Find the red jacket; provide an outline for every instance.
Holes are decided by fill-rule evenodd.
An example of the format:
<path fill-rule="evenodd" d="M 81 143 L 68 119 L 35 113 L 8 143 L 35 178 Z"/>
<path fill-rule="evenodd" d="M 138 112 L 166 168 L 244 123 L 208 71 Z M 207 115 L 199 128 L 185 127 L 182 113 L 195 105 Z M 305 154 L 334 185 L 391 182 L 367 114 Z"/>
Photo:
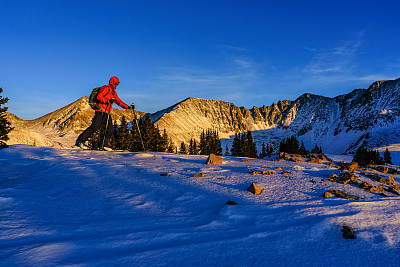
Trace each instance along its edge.
<path fill-rule="evenodd" d="M 98 101 L 99 101 L 98 105 L 102 109 L 98 109 L 95 111 L 101 111 L 109 113 L 111 110 L 113 103 L 115 103 L 121 107 L 127 110 L 129 106 L 122 101 L 118 96 L 115 90 L 115 86 L 112 86 L 116 83 L 120 83 L 117 77 L 113 76 L 110 80 L 108 85 L 102 86 L 99 90 L 97 97 Z M 114 101 L 108 101 L 112 99 L 114 99 Z"/>

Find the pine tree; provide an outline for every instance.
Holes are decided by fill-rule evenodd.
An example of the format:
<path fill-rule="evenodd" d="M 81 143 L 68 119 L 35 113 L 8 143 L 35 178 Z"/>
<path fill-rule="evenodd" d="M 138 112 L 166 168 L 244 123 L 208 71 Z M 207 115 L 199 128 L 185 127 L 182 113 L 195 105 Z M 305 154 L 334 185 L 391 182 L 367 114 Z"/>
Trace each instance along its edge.
<path fill-rule="evenodd" d="M 140 128 L 142 123 L 141 124 L 141 120 L 137 120 L 139 121 L 133 121 L 131 125 L 131 131 L 130 131 L 132 136 L 131 137 L 132 142 L 130 147 L 130 151 L 141 151 L 143 150 L 143 146 L 141 141 L 140 136 L 142 134 L 143 130 L 144 129 Z"/>
<path fill-rule="evenodd" d="M 258 154 L 257 153 L 256 143 L 253 140 L 252 134 L 250 130 L 248 132 L 240 134 L 235 134 L 235 135 L 231 149 L 231 155 L 233 156 L 246 157 L 257 158 Z"/>
<path fill-rule="evenodd" d="M 317 143 L 315 146 L 311 151 L 311 153 L 316 154 L 322 154 L 323 152 L 322 153 L 322 148 L 320 147 L 318 147 Z"/>
<path fill-rule="evenodd" d="M 120 149 L 118 148 L 117 147 L 117 140 L 118 130 L 118 126 L 114 121 L 113 128 L 113 133 L 110 139 L 110 142 L 109 147 L 113 149 L 114 150 Z"/>
<path fill-rule="evenodd" d="M 207 155 L 206 152 L 207 152 L 206 149 L 207 145 L 206 147 L 206 134 L 204 130 L 203 130 L 200 136 L 199 153 L 202 155 Z"/>
<path fill-rule="evenodd" d="M 197 155 L 199 153 L 198 149 L 199 151 L 196 140 L 194 140 L 193 143 L 193 151 L 194 155 Z"/>
<path fill-rule="evenodd" d="M 253 141 L 253 137 L 251 131 L 248 131 L 246 134 L 244 142 L 245 145 L 244 146 L 245 155 L 244 156 L 252 158 L 257 158 L 257 150 L 255 142 Z"/>
<path fill-rule="evenodd" d="M 114 150 L 115 149 L 126 150 L 130 150 L 132 145 L 133 140 L 131 132 L 128 128 L 128 124 L 124 115 L 121 120 L 121 124 L 117 126 L 114 126 L 114 138 L 115 142 L 111 142 L 115 144 Z"/>
<path fill-rule="evenodd" d="M 174 153 L 176 150 L 175 146 L 173 144 L 172 138 L 170 138 L 168 143 L 167 152 L 170 153 Z"/>
<path fill-rule="evenodd" d="M 5 113 L 8 109 L 7 107 L 3 107 L 1 106 L 7 103 L 9 99 L 7 98 L 3 98 L 0 94 L 0 149 L 8 147 L 7 146 L 5 142 L 5 141 L 9 140 L 8 133 L 13 129 L 11 126 L 11 124 L 7 119 L 5 115 Z M 0 93 L 4 92 L 3 91 L 2 87 L 1 89 L 0 87 Z"/>
<path fill-rule="evenodd" d="M 354 154 L 353 162 L 357 162 L 358 164 L 362 166 L 366 166 L 371 164 L 376 165 L 380 165 L 384 164 L 384 160 L 379 154 L 377 151 L 367 149 L 364 147 L 359 147 L 357 150 L 355 156 Z"/>
<path fill-rule="evenodd" d="M 300 147 L 299 142 L 294 135 L 293 137 L 286 138 L 280 142 L 279 147 L 279 152 L 285 152 L 291 154 L 299 154 Z"/>
<path fill-rule="evenodd" d="M 266 153 L 267 151 L 267 156 L 270 157 L 272 157 L 270 156 L 274 153 L 274 149 L 272 145 L 273 144 L 269 144 L 267 145 L 267 149 Z"/>
<path fill-rule="evenodd" d="M 213 140 L 215 149 L 214 154 L 218 155 L 222 155 L 223 152 L 222 147 L 221 140 L 220 140 L 218 131 L 215 130 L 213 136 Z"/>
<path fill-rule="evenodd" d="M 262 144 L 262 149 L 259 157 L 262 158 L 266 157 L 267 155 L 267 148 L 264 142 Z"/>
<path fill-rule="evenodd" d="M 392 161 L 391 155 L 388 149 L 387 147 L 384 153 L 384 159 L 385 163 L 389 164 L 393 164 Z"/>
<path fill-rule="evenodd" d="M 189 151 L 188 151 L 190 155 L 193 155 L 194 153 L 193 144 L 193 140 L 191 137 L 189 144 Z"/>
<path fill-rule="evenodd" d="M 190 155 L 196 155 L 198 154 L 198 150 L 196 140 L 191 138 L 189 145 L 189 151 L 188 151 Z"/>
<path fill-rule="evenodd" d="M 152 150 L 152 140 L 154 137 L 154 124 L 153 124 L 149 115 L 150 114 L 146 114 L 144 119 L 139 121 L 141 122 L 139 124 L 144 146 L 147 150 Z"/>
<path fill-rule="evenodd" d="M 301 144 L 299 148 L 299 154 L 303 155 L 307 155 L 309 153 L 305 147 L 304 143 L 302 141 Z"/>
<path fill-rule="evenodd" d="M 242 148 L 240 142 L 240 134 L 238 134 L 236 133 L 234 138 L 233 141 L 231 149 L 231 154 L 232 156 L 236 156 L 236 157 L 241 155 L 242 154 L 241 150 Z"/>
<path fill-rule="evenodd" d="M 95 132 L 92 135 L 88 140 L 88 145 L 89 149 L 94 150 L 98 150 L 101 148 L 102 142 L 104 138 L 105 130 L 105 126 L 103 123 L 100 128 Z"/>
<path fill-rule="evenodd" d="M 182 154 L 187 154 L 187 151 L 186 146 L 184 142 L 181 142 L 180 150 L 179 153 Z"/>
<path fill-rule="evenodd" d="M 160 152 L 164 152 L 168 150 L 169 141 L 168 140 L 168 136 L 166 130 L 167 129 L 164 129 L 162 137 L 161 136 Z"/>

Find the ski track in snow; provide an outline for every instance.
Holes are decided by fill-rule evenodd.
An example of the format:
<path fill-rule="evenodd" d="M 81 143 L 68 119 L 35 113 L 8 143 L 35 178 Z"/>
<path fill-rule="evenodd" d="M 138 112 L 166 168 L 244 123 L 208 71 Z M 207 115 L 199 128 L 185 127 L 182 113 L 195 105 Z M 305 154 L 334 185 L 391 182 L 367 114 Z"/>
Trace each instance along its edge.
<path fill-rule="evenodd" d="M 377 193 L 368 193 L 355 186 L 327 182 L 329 175 L 340 171 L 324 165 L 255 159 L 245 162 L 233 157 L 224 157 L 224 165 L 205 165 L 206 156 L 194 156 L 151 152 L 143 153 L 89 151 L 16 145 L 0 151 L 0 266 L 7 266 L 254 266 L 300 266 L 304 265 L 327 266 L 349 265 L 362 266 L 371 265 L 398 266 L 400 243 L 400 198 L 393 195 L 385 199 Z M 338 189 L 360 197 L 359 201 L 350 201 L 338 198 L 324 199 L 320 195 L 331 189 Z M 276 175 L 251 175 L 247 169 L 254 171 L 272 170 L 279 167 L 290 172 L 289 178 L 278 170 Z M 356 240 L 347 240 L 342 237 L 341 226 L 346 224 L 354 228 L 357 236 Z M 252 182 L 265 188 L 263 193 L 256 196 L 246 190 Z M 229 200 L 237 201 L 238 205 L 232 206 L 224 204 Z M 360 179 L 378 185 L 361 174 Z M 197 178 L 192 175 L 203 172 L 205 177 Z M 166 172 L 171 176 L 160 176 Z M 400 182 L 399 176 L 395 176 L 396 181 Z"/>

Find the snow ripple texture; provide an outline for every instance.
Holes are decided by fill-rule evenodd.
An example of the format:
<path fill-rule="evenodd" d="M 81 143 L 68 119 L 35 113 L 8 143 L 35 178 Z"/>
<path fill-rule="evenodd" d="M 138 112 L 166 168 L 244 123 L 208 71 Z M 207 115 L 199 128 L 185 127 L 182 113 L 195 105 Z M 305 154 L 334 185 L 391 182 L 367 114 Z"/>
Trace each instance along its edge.
<path fill-rule="evenodd" d="M 328 182 L 328 176 L 339 171 L 326 165 L 282 161 L 252 160 L 248 163 L 233 157 L 224 157 L 223 165 L 205 165 L 206 156 L 195 156 L 150 152 L 144 153 L 87 151 L 16 145 L 0 151 L 0 266 L 255 266 L 302 266 L 306 265 L 325 266 L 396 266 L 400 260 L 400 205 L 399 198 L 394 195 L 384 198 L 377 193 L 369 193 L 354 186 Z M 361 198 L 357 201 L 350 201 L 338 198 L 324 199 L 320 195 L 330 189 L 343 190 Z M 278 168 L 292 172 L 288 177 L 279 171 L 274 175 L 251 175 L 247 169 L 260 171 Z M 355 240 L 342 239 L 341 225 L 348 225 L 354 228 L 357 236 Z M 253 182 L 264 188 L 264 192 L 257 196 L 245 190 Z M 233 206 L 224 204 L 229 200 L 236 201 L 239 205 Z M 205 173 L 205 177 L 192 177 L 199 172 Z M 375 183 L 358 173 L 362 179 Z M 400 182 L 399 176 L 395 176 L 396 182 Z M 344 155 L 339 160 L 347 160 Z M 160 176 L 167 173 L 171 176 Z"/>

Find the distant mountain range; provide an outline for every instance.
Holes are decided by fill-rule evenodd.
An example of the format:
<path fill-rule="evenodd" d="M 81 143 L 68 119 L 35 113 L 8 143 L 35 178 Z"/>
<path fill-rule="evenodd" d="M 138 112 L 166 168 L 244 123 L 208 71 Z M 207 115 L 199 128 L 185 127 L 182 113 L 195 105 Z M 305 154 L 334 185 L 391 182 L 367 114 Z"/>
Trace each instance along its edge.
<path fill-rule="evenodd" d="M 322 147 L 324 153 L 341 153 L 354 152 L 361 144 L 371 148 L 392 144 L 400 143 L 400 79 L 395 80 L 374 82 L 368 89 L 357 89 L 347 94 L 331 98 L 310 94 L 304 94 L 295 100 L 283 100 L 269 106 L 255 107 L 249 110 L 224 101 L 202 99 L 190 97 L 172 106 L 149 115 L 161 130 L 166 129 L 168 134 L 177 145 L 183 141 L 188 142 L 191 138 L 198 139 L 202 131 L 208 129 L 218 130 L 221 138 L 228 138 L 238 132 L 252 131 L 254 137 L 260 148 L 261 142 L 271 142 L 277 145 L 283 138 L 295 135 L 310 149 L 317 144 Z M 63 146 L 72 142 L 81 131 L 90 125 L 93 112 L 88 105 L 86 96 L 67 106 L 35 120 L 29 121 L 23 121 L 9 113 L 9 117 L 16 128 L 10 135 L 11 139 L 9 143 L 32 143 L 30 137 L 38 139 L 41 134 L 44 138 L 39 145 L 48 145 Z M 113 109 L 113 118 L 119 120 L 124 114 L 129 121 L 133 119 L 133 112 Z M 25 139 L 14 138 L 20 130 Z M 143 116 L 144 112 L 137 115 Z"/>

